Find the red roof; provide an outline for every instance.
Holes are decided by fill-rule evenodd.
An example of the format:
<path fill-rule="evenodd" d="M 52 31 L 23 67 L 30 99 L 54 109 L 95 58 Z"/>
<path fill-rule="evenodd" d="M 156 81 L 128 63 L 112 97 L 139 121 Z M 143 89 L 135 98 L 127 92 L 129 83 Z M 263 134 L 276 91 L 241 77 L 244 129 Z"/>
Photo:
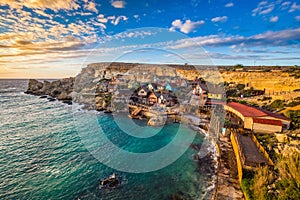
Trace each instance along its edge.
<path fill-rule="evenodd" d="M 267 119 L 257 118 L 253 118 L 253 123 L 267 124 L 272 125 L 282 126 L 282 122 L 279 120 Z"/>
<path fill-rule="evenodd" d="M 234 102 L 231 102 L 226 105 L 232 108 L 240 113 L 245 117 L 259 117 L 266 116 L 268 115 L 264 112 L 256 108 L 242 104 Z"/>

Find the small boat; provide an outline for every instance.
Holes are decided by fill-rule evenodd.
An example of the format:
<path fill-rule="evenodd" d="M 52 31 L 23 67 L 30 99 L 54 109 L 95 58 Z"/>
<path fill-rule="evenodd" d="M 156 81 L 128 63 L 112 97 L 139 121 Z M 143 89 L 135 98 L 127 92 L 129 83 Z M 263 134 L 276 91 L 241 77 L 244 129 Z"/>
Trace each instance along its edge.
<path fill-rule="evenodd" d="M 117 187 L 120 183 L 119 179 L 116 176 L 114 172 L 112 175 L 111 175 L 107 178 L 102 179 L 100 182 L 100 183 L 99 187 L 102 188 L 113 188 Z"/>

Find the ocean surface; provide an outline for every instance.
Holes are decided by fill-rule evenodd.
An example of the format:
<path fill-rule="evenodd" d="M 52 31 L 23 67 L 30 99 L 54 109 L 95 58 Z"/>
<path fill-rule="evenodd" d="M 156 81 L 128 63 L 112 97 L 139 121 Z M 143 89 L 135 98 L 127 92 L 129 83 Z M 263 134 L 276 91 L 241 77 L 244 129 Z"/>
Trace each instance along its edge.
<path fill-rule="evenodd" d="M 180 125 L 180 134 L 193 134 L 192 130 L 182 125 L 170 123 L 151 137 L 152 132 L 158 130 L 146 126 L 146 121 L 136 121 L 136 126 L 140 127 L 139 131 L 146 138 L 136 137 L 126 134 L 126 132 L 134 131 L 132 124 L 128 123 L 128 117 L 124 115 L 119 116 L 82 110 L 78 105 L 67 105 L 57 101 L 52 102 L 35 96 L 24 94 L 28 84 L 28 80 L 0 80 L 0 125 L 1 129 L 0 138 L 0 199 L 115 199 L 154 199 L 169 199 L 173 195 L 180 195 L 186 199 L 206 199 L 207 182 L 211 179 L 211 174 L 206 174 L 206 169 L 214 168 L 208 163 L 202 164 L 192 158 L 198 152 L 190 146 L 179 159 L 164 168 L 144 173 L 133 173 L 120 171 L 111 166 L 107 166 L 104 162 L 111 159 L 112 155 L 109 148 L 102 151 L 93 152 L 97 147 L 102 145 L 101 137 L 97 137 L 99 129 L 88 126 L 89 130 L 85 132 L 82 126 L 86 127 L 86 121 L 90 120 L 99 124 L 102 128 L 102 134 L 116 146 L 126 151 L 137 153 L 151 152 L 162 148 L 173 140 Z M 121 180 L 122 185 L 113 189 L 99 189 L 99 180 L 108 176 L 115 172 Z M 203 136 L 196 134 L 192 144 L 201 144 Z M 119 162 L 121 169 L 126 163 L 126 157 Z M 80 115 L 86 120 L 81 125 Z"/>

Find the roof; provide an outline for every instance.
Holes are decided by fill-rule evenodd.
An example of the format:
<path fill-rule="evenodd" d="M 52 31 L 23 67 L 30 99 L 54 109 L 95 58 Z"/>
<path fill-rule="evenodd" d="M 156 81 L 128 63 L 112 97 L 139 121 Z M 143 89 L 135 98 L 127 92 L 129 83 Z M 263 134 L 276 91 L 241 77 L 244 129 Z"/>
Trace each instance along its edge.
<path fill-rule="evenodd" d="M 268 115 L 272 117 L 284 120 L 288 121 L 292 121 L 290 119 L 280 114 L 274 113 L 266 110 L 262 111 L 264 112 Z"/>
<path fill-rule="evenodd" d="M 266 116 L 268 115 L 264 112 L 256 108 L 242 104 L 234 102 L 231 102 L 226 105 L 232 108 L 240 113 L 245 117 L 259 117 Z"/>
<path fill-rule="evenodd" d="M 245 117 L 259 117 L 268 116 L 283 120 L 290 121 L 291 121 L 290 119 L 282 115 L 265 110 L 264 110 L 250 106 L 234 102 L 231 102 L 226 105 L 232 108 L 240 113 Z"/>
<path fill-rule="evenodd" d="M 279 120 L 267 119 L 257 118 L 253 118 L 253 122 L 255 123 L 266 124 L 273 125 L 282 126 L 282 122 Z"/>

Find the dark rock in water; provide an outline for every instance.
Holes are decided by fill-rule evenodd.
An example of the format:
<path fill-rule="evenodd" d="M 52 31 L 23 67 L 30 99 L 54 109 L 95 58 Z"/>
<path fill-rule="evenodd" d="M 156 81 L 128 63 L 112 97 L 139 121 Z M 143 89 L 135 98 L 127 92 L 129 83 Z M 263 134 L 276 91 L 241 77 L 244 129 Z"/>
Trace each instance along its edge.
<path fill-rule="evenodd" d="M 51 102 L 52 102 L 56 100 L 57 99 L 53 98 L 49 97 L 50 98 L 46 98 Z"/>
<path fill-rule="evenodd" d="M 68 105 L 72 105 L 72 100 L 62 100 L 62 102 L 68 104 Z"/>
<path fill-rule="evenodd" d="M 201 148 L 201 144 L 191 144 L 190 147 L 195 150 L 199 151 Z"/>
<path fill-rule="evenodd" d="M 95 109 L 98 111 L 104 111 L 104 108 L 102 107 Z"/>
<path fill-rule="evenodd" d="M 119 186 L 120 182 L 120 180 L 115 176 L 117 175 L 113 174 L 107 178 L 104 179 L 100 181 L 100 188 L 114 188 L 118 186 Z"/>
<path fill-rule="evenodd" d="M 41 96 L 39 97 L 41 98 L 47 98 L 47 95 L 43 95 Z"/>

